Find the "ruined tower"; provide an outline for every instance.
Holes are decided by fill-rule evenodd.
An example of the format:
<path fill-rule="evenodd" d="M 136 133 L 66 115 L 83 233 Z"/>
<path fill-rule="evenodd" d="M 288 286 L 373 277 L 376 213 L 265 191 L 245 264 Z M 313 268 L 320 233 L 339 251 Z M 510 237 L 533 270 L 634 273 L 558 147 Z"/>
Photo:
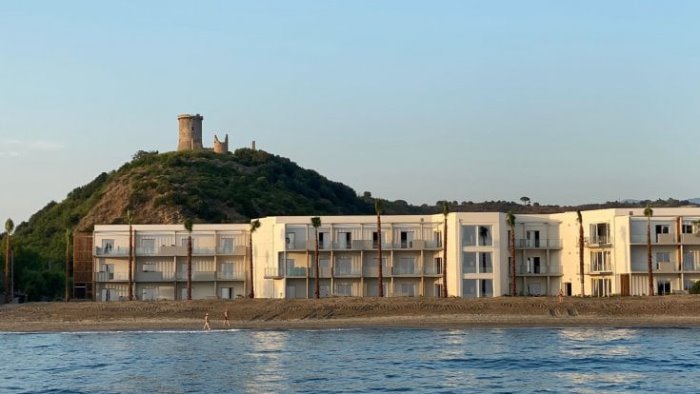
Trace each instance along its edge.
<path fill-rule="evenodd" d="M 223 142 L 219 141 L 218 137 L 216 135 L 214 136 L 213 149 L 215 153 L 226 153 L 229 151 L 228 144 L 228 134 L 226 134 Z"/>
<path fill-rule="evenodd" d="M 203 149 L 202 138 L 202 123 L 203 117 L 199 114 L 194 115 L 186 114 L 182 114 L 178 116 L 179 128 L 179 134 L 178 151 L 189 150 L 199 150 Z"/>

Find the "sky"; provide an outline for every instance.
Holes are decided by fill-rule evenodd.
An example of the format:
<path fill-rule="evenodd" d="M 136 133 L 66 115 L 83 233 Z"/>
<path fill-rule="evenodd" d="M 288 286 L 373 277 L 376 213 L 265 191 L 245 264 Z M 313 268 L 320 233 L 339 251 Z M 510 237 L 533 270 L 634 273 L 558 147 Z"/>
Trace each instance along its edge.
<path fill-rule="evenodd" d="M 256 142 L 258 148 L 284 157 L 353 188 L 357 193 L 418 204 L 446 201 L 518 200 L 522 195 L 542 204 L 575 204 L 625 199 L 700 198 L 697 168 L 700 92 L 700 1 L 411 1 L 407 0 L 225 1 L 0 1 L 0 219 L 11 218 L 18 224 L 51 201 L 62 201 L 69 191 L 129 161 L 137 150 L 173 151 L 177 145 L 177 114 L 202 113 L 205 146 L 211 146 L 214 135 L 229 134 L 231 150 Z"/>

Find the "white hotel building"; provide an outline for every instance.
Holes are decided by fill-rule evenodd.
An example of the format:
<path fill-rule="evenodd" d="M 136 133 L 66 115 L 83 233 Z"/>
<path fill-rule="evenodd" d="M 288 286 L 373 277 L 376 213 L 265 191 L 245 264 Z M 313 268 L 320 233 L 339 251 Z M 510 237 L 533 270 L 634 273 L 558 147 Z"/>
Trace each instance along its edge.
<path fill-rule="evenodd" d="M 377 216 L 320 216 L 322 224 L 318 230 L 319 252 L 319 285 L 321 297 L 337 296 L 374 297 L 378 295 L 378 243 L 381 238 L 384 295 L 388 297 L 440 297 L 443 281 L 443 260 L 446 256 L 448 296 L 471 298 L 508 295 L 510 287 L 510 237 L 505 214 L 496 212 L 447 214 L 447 246 L 444 242 L 445 215 L 382 215 L 380 237 L 377 233 Z M 259 227 L 252 235 L 252 251 L 249 224 L 195 224 L 193 229 L 192 299 L 241 297 L 249 292 L 249 262 L 252 254 L 255 297 L 263 298 L 313 298 L 315 290 L 315 231 L 308 216 L 261 218 Z M 646 231 L 647 220 L 642 209 L 606 209 L 582 212 L 584 232 L 584 294 L 597 296 L 645 294 L 648 290 Z M 579 264 L 579 225 L 575 211 L 556 214 L 516 215 L 515 238 L 516 288 L 519 295 L 557 295 L 561 289 L 568 295 L 581 295 Z M 182 225 L 133 225 L 133 295 L 142 300 L 186 300 L 187 260 L 187 233 Z M 650 220 L 655 290 L 659 294 L 682 292 L 700 278 L 700 208 L 657 208 Z M 128 225 L 96 225 L 93 234 L 93 298 L 104 301 L 124 299 L 128 296 L 129 235 Z"/>

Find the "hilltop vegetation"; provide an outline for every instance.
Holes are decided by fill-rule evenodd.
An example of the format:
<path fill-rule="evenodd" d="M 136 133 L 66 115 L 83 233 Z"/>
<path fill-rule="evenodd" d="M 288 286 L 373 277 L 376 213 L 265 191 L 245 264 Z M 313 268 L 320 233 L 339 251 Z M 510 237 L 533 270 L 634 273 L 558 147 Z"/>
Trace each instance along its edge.
<path fill-rule="evenodd" d="M 63 293 L 66 238 L 66 231 L 91 231 L 94 225 L 124 223 L 127 210 L 133 211 L 134 223 L 153 224 L 178 224 L 189 218 L 198 223 L 247 222 L 252 218 L 279 215 L 342 215 L 373 214 L 375 198 L 367 191 L 360 197 L 351 187 L 327 179 L 315 171 L 301 168 L 291 160 L 259 150 L 240 149 L 230 154 L 216 154 L 210 151 L 171 152 L 165 153 L 138 151 L 131 161 L 112 172 L 99 174 L 93 181 L 70 192 L 62 202 L 51 202 L 17 227 L 14 238 L 16 288 L 22 290 L 32 299 L 61 297 Z M 516 214 L 529 213 L 551 213 L 565 210 L 644 206 L 648 201 L 589 205 L 578 207 L 545 206 L 535 203 L 520 204 L 506 201 L 491 201 L 479 203 L 450 201 L 450 211 L 510 211 Z M 442 212 L 442 202 L 414 206 L 402 200 L 384 201 L 384 214 L 433 214 Z M 670 199 L 653 202 L 653 206 L 681 206 L 689 202 Z"/>

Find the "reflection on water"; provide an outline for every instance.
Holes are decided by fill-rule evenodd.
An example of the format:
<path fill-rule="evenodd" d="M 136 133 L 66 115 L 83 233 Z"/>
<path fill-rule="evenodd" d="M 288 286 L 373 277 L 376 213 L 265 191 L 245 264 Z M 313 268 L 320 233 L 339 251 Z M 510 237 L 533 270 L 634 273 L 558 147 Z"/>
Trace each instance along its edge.
<path fill-rule="evenodd" d="M 86 393 L 197 392 L 375 392 L 398 391 L 427 392 L 577 392 L 582 393 L 615 392 L 696 392 L 700 384 L 700 351 L 695 345 L 700 329 L 613 329 L 609 328 L 551 329 L 474 329 L 459 330 L 382 329 L 270 331 L 234 330 L 229 331 L 129 332 L 62 334 L 0 334 L 0 359 L 13 361 L 0 364 L 0 393 L 81 391 Z"/>

